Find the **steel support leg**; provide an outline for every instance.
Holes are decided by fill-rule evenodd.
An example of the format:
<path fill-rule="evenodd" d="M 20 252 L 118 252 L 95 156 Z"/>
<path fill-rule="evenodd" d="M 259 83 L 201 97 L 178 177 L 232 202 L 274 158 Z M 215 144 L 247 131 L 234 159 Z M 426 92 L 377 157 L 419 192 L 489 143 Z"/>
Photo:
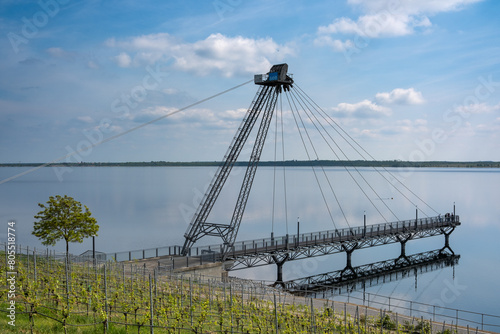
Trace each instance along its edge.
<path fill-rule="evenodd" d="M 440 249 L 440 254 L 442 254 L 447 248 L 451 253 L 451 255 L 455 255 L 454 251 L 451 248 L 449 244 L 449 237 L 454 230 L 456 228 L 454 227 L 448 232 L 447 232 L 443 229 L 441 229 L 441 230 L 445 237 L 445 243 L 444 247 Z"/>
<path fill-rule="evenodd" d="M 347 276 L 356 277 L 357 275 L 352 266 L 352 262 L 351 260 L 353 251 L 358 247 L 358 243 L 354 243 L 351 247 L 349 247 L 342 243 L 342 247 L 346 253 L 347 257 L 347 261 L 346 266 L 341 272 L 341 275 L 343 279 L 347 272 Z"/>
<path fill-rule="evenodd" d="M 410 261 L 406 255 L 406 251 L 405 246 L 406 246 L 406 242 L 411 239 L 411 234 L 410 234 L 403 236 L 403 237 L 399 235 L 396 236 L 401 245 L 401 253 L 399 257 L 395 260 L 395 264 L 399 263 L 402 261 L 407 262 L 405 263 L 410 263 Z"/>
<path fill-rule="evenodd" d="M 274 261 L 274 262 L 277 266 L 277 279 L 275 283 L 274 282 L 274 286 L 280 285 L 283 287 L 284 287 L 283 274 L 283 266 L 285 262 L 289 259 L 289 254 L 287 253 L 283 259 L 279 260 L 278 259 L 277 257 L 273 255 L 272 257 Z"/>

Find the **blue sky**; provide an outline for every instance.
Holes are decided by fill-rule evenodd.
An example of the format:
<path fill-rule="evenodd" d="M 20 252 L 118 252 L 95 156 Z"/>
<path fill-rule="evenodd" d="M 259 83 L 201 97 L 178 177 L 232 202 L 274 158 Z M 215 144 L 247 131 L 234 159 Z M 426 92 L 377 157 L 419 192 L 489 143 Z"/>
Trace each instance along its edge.
<path fill-rule="evenodd" d="M 252 1 L 225 0 L 203 1 L 76 1 L 66 0 L 16 1 L 3 0 L 0 11 L 0 162 L 46 162 L 58 159 L 89 145 L 114 136 L 190 104 L 252 79 L 254 74 L 267 72 L 272 64 L 287 62 L 297 84 L 376 159 L 427 160 L 500 160 L 500 2 L 491 0 L 440 0 Z M 61 161 L 178 161 L 221 160 L 258 87 L 251 83 L 222 96 L 121 136 L 83 152 L 66 157 Z M 286 159 L 306 158 L 290 119 L 286 131 Z M 334 159 L 328 150 L 320 151 L 320 159 Z M 271 148 L 265 150 L 263 159 L 273 160 Z"/>

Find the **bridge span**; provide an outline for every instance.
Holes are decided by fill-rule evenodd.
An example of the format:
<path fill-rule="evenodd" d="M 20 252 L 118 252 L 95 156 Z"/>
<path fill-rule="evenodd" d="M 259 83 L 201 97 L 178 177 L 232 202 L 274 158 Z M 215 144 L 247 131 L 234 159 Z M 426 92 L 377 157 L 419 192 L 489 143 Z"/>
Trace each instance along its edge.
<path fill-rule="evenodd" d="M 318 232 L 306 233 L 242 241 L 235 242 L 229 250 L 223 244 L 193 247 L 185 257 L 181 255 L 182 246 L 173 246 L 107 254 L 106 257 L 119 261 L 127 261 L 149 259 L 175 268 L 211 262 L 225 262 L 225 271 L 231 271 L 263 266 L 273 264 L 277 265 L 277 274 L 276 283 L 283 286 L 283 266 L 285 262 L 345 252 L 347 257 L 346 266 L 341 272 L 352 273 L 356 272 L 351 262 L 351 255 L 355 250 L 394 243 L 400 243 L 401 251 L 399 255 L 394 261 L 410 265 L 414 262 L 412 256 L 406 254 L 406 245 L 408 241 L 440 235 L 445 235 L 444 246 L 438 251 L 439 255 L 456 255 L 450 247 L 449 238 L 454 229 L 461 224 L 459 215 L 449 215 L 414 219 L 401 221 L 335 229 Z"/>
<path fill-rule="evenodd" d="M 192 248 L 190 255 L 211 258 L 215 261 L 223 261 L 227 263 L 226 270 L 235 270 L 262 266 L 272 264 L 277 264 L 277 283 L 283 282 L 283 274 L 282 269 L 284 262 L 344 252 L 347 256 L 347 264 L 344 270 L 352 270 L 351 257 L 353 250 L 400 242 L 401 246 L 401 253 L 397 259 L 410 261 L 405 250 L 406 243 L 411 240 L 441 235 L 445 235 L 445 243 L 440 252 L 447 251 L 454 254 L 449 244 L 449 236 L 460 223 L 459 215 L 452 215 L 448 217 L 440 216 L 386 223 L 330 230 L 319 232 L 260 239 L 236 242 L 230 250 L 224 254 L 224 245 L 203 246 Z"/>

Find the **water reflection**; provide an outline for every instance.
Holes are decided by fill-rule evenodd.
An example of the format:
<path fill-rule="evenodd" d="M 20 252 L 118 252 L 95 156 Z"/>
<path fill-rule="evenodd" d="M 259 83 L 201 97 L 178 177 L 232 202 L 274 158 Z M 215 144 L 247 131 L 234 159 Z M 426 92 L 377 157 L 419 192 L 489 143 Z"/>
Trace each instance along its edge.
<path fill-rule="evenodd" d="M 285 282 L 280 285 L 286 290 L 298 295 L 320 297 L 325 298 L 326 296 L 352 292 L 355 290 L 361 290 L 383 284 L 424 273 L 426 273 L 446 267 L 457 265 L 459 260 L 460 256 L 455 254 L 438 249 L 409 256 L 403 261 L 399 258 L 392 259 L 368 264 L 362 266 L 352 267 L 302 278 Z"/>

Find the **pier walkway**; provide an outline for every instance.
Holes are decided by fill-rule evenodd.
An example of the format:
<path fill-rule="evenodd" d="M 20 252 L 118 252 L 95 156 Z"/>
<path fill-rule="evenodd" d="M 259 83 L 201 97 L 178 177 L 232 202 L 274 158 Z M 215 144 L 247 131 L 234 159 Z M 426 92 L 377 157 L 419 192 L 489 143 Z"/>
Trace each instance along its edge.
<path fill-rule="evenodd" d="M 190 262 L 225 262 L 228 271 L 274 264 L 278 266 L 277 282 L 282 282 L 282 267 L 285 262 L 343 252 L 347 253 L 347 264 L 346 269 L 351 268 L 351 255 L 354 250 L 399 242 L 401 246 L 401 253 L 399 258 L 407 259 L 405 249 L 406 241 L 444 234 L 445 238 L 445 244 L 443 248 L 454 254 L 449 245 L 449 236 L 457 226 L 461 225 L 459 215 L 451 215 L 448 217 L 438 216 L 386 223 L 344 228 L 311 233 L 306 233 L 236 242 L 223 259 L 222 253 L 224 248 L 223 244 L 197 247 L 191 248 L 187 256 L 193 258 Z M 117 253 L 107 254 L 107 258 L 112 258 L 117 261 L 128 261 L 136 259 L 175 257 L 180 256 L 182 247 L 178 246 L 164 247 Z M 181 263 L 180 257 L 177 263 Z"/>

